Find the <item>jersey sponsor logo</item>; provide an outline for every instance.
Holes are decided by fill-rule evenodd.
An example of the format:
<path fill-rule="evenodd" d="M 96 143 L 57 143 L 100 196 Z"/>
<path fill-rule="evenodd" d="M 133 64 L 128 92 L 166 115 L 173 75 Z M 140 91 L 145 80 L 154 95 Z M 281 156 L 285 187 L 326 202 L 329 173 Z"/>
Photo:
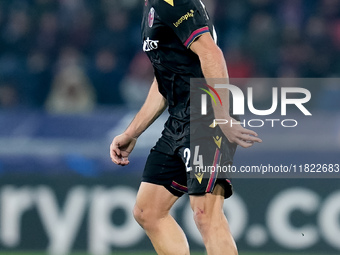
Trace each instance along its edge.
<path fill-rule="evenodd" d="M 159 41 L 157 40 L 150 40 L 149 37 L 144 41 L 143 46 L 143 51 L 146 52 L 153 51 L 151 50 L 155 50 L 159 47 L 158 46 Z"/>
<path fill-rule="evenodd" d="M 164 1 L 172 6 L 174 6 L 174 0 L 164 0 Z"/>
<path fill-rule="evenodd" d="M 188 12 L 180 18 L 177 22 L 173 23 L 173 24 L 176 28 L 180 25 L 185 21 L 186 21 L 190 18 L 193 18 L 194 16 L 194 11 L 192 10 L 189 11 L 191 12 Z"/>
<path fill-rule="evenodd" d="M 148 25 L 151 29 L 154 23 L 154 21 L 155 9 L 152 7 L 149 12 L 148 17 Z"/>

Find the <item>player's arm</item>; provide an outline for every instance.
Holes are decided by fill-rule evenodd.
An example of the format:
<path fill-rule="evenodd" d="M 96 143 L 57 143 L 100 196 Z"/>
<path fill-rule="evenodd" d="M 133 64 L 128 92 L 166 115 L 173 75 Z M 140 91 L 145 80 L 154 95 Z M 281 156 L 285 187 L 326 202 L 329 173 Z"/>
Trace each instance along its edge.
<path fill-rule="evenodd" d="M 123 166 L 129 164 L 128 157 L 134 147 L 138 137 L 163 113 L 167 106 L 167 102 L 165 98 L 161 95 L 158 89 L 158 82 L 154 79 L 145 102 L 142 107 L 128 127 L 121 135 L 115 137 L 112 142 L 110 148 L 110 154 L 112 161 L 116 164 Z"/>
<path fill-rule="evenodd" d="M 224 82 L 228 83 L 228 73 L 226 63 L 222 52 L 218 46 L 215 43 L 209 32 L 202 35 L 191 44 L 190 48 L 193 52 L 197 54 L 200 60 L 202 70 L 205 78 L 224 78 L 227 80 Z M 220 125 L 220 127 L 230 142 L 236 143 L 241 146 L 246 148 L 252 146 L 254 142 L 261 142 L 263 141 L 256 136 L 258 136 L 256 132 L 244 128 L 240 125 L 237 124 L 232 126 L 228 125 Z M 225 119 L 236 124 L 236 120 L 232 119 L 229 114 L 229 91 L 226 89 L 219 89 L 218 92 L 222 100 L 223 107 L 220 105 L 216 105 L 212 104 L 213 106 L 215 117 L 217 119 Z"/>

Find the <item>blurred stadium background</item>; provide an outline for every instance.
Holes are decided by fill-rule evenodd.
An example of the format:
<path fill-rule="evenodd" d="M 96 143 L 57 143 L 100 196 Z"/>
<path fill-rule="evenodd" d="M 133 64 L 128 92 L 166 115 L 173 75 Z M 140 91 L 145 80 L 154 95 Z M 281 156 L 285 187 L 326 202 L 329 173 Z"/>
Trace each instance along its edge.
<path fill-rule="evenodd" d="M 154 254 L 146 236 L 133 219 L 131 213 L 146 155 L 160 134 L 166 113 L 142 136 L 131 158 L 131 164 L 123 169 L 114 165 L 109 160 L 108 148 L 113 136 L 124 130 L 144 100 L 153 76 L 149 61 L 141 50 L 140 25 L 143 0 L 0 0 L 0 254 L 70 254 L 77 251 L 95 255 L 114 254 L 140 254 L 136 251 Z M 308 78 L 305 87 L 312 92 L 312 99 L 308 106 L 314 117 L 306 118 L 296 111 L 289 118 L 299 119 L 299 126 L 293 129 L 266 126 L 256 130 L 265 142 L 250 151 L 239 149 L 235 159 L 235 165 L 336 164 L 340 162 L 340 84 L 338 79 L 340 71 L 340 0 L 210 0 L 204 1 L 214 21 L 219 38 L 219 45 L 224 51 L 231 77 L 244 78 L 256 77 L 277 78 Z M 225 209 L 241 254 L 336 254 L 340 254 L 340 191 L 338 178 L 324 179 L 318 178 L 266 179 L 234 179 L 235 194 L 226 204 Z M 193 251 L 203 251 L 202 242 L 192 220 L 188 201 L 186 197 L 180 199 L 172 212 L 187 234 Z M 262 80 L 255 87 L 255 105 L 265 108 L 271 101 L 271 85 Z"/>

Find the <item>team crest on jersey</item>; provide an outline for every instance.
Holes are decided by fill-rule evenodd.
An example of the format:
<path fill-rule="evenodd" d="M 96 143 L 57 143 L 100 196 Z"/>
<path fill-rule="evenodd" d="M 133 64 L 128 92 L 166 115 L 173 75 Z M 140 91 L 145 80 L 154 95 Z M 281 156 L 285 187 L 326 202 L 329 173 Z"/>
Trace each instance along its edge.
<path fill-rule="evenodd" d="M 155 9 L 152 7 L 149 12 L 148 17 L 148 24 L 151 29 L 154 23 L 154 21 Z"/>

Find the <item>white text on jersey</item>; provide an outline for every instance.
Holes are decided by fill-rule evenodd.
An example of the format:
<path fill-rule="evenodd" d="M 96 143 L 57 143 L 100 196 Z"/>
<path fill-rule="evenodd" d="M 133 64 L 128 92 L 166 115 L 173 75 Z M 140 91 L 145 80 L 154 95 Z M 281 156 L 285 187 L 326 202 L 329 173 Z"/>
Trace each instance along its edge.
<path fill-rule="evenodd" d="M 149 37 L 144 41 L 143 46 L 143 50 L 144 52 L 148 52 L 154 50 L 158 48 L 158 42 L 160 41 L 156 40 L 150 40 Z"/>

